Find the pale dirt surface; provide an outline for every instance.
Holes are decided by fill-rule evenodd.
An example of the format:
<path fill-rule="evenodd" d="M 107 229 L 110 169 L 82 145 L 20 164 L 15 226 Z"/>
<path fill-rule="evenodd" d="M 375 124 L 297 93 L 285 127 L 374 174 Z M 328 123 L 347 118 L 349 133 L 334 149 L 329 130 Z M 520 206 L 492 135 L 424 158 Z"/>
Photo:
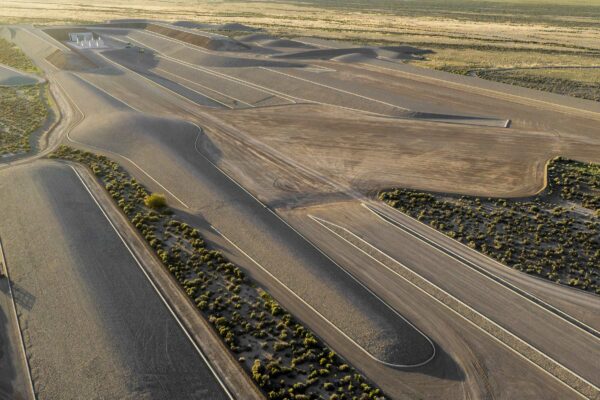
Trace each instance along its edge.
<path fill-rule="evenodd" d="M 244 111 L 228 114 L 225 118 L 230 122 L 254 134 L 275 148 L 327 175 L 344 182 L 364 192 L 392 186 L 412 187 L 429 190 L 453 191 L 460 187 L 460 191 L 466 193 L 488 193 L 492 195 L 518 195 L 539 190 L 541 185 L 545 160 L 551 157 L 558 141 L 551 135 L 534 135 L 513 130 L 489 129 L 485 133 L 478 127 L 441 124 L 365 116 L 318 106 L 303 106 L 296 109 L 286 108 Z M 310 118 L 299 118 L 298 111 Z"/>
<path fill-rule="evenodd" d="M 70 168 L 55 162 L 39 161 L 34 164 L 1 171 L 0 184 L 4 207 L 0 229 L 14 285 L 19 317 L 24 334 L 36 392 L 40 399 L 68 398 L 72 399 L 113 398 L 132 399 L 225 398 L 221 389 L 178 325 L 161 302 L 136 264 Z"/>
<path fill-rule="evenodd" d="M 526 274 L 499 263 L 480 253 L 463 245 L 442 233 L 438 232 L 414 219 L 382 203 L 371 203 L 369 206 L 391 219 L 402 223 L 419 232 L 435 233 L 435 241 L 442 244 L 467 260 L 473 260 L 484 269 L 508 282 L 524 289 L 531 294 L 552 306 L 567 313 L 571 316 L 597 331 L 600 331 L 600 303 L 596 295 L 562 285 L 558 285 L 553 282 L 530 274 Z M 379 226 L 382 222 L 388 229 L 390 225 L 369 211 L 369 218 L 362 218 L 366 226 Z M 354 209 L 355 205 L 340 208 L 340 215 Z M 395 236 L 401 237 L 402 232 L 395 228 Z M 360 212 L 366 211 L 364 207 Z M 410 240 L 415 240 L 414 235 Z"/>
<path fill-rule="evenodd" d="M 344 203 L 329 207 L 316 207 L 306 210 L 307 214 L 322 218 L 326 221 L 342 226 L 395 259 L 399 259 L 409 268 L 473 308 L 551 357 L 562 361 L 564 365 L 595 384 L 600 383 L 594 370 L 597 360 L 594 353 L 598 343 L 598 338 L 583 332 L 578 328 L 532 303 L 524 300 L 521 296 L 491 280 L 482 278 L 480 273 L 415 239 L 413 236 L 401 231 L 379 219 L 372 213 L 357 203 Z M 586 319 L 590 320 L 592 326 L 599 327 L 600 318 L 592 316 L 598 313 L 600 305 L 595 296 L 572 294 L 573 302 L 578 301 L 578 305 L 590 312 Z M 514 271 L 511 277 L 531 282 L 532 278 Z M 569 288 L 551 288 L 558 298 L 566 291 L 574 291 Z M 494 264 L 490 269 L 497 274 L 498 266 Z M 563 341 L 563 335 L 573 340 Z"/>
<path fill-rule="evenodd" d="M 408 251 L 418 243 L 399 239 L 398 235 L 365 213 L 366 211 L 355 202 L 339 202 L 323 206 L 315 206 L 282 212 L 287 220 L 307 235 L 309 239 L 318 243 L 341 264 L 376 291 L 407 318 L 429 334 L 435 343 L 438 354 L 433 362 L 426 366 L 407 371 L 400 371 L 400 376 L 395 383 L 405 396 L 400 398 L 495 398 L 502 399 L 525 398 L 574 398 L 574 393 L 529 363 L 520 356 L 503 346 L 471 324 L 404 280 L 393 274 L 310 219 L 307 215 L 316 215 L 346 226 L 349 222 L 361 225 L 357 233 L 361 238 L 365 231 L 381 232 L 398 252 Z M 451 268 L 445 261 L 434 265 L 428 265 L 433 270 Z"/>
<path fill-rule="evenodd" d="M 598 160 L 598 120 L 591 115 L 571 115 L 567 109 L 557 112 L 539 107 L 535 104 L 524 104 L 473 90 L 441 87 L 434 82 L 415 81 L 404 75 L 371 64 L 320 63 L 331 71 L 300 70 L 295 68 L 255 68 L 246 64 L 246 58 L 224 57 L 220 54 L 214 57 L 229 60 L 227 69 L 220 63 L 215 64 L 210 54 L 177 45 L 142 32 L 133 32 L 121 38 L 132 36 L 142 43 L 178 56 L 203 68 L 199 70 L 147 54 L 142 59 L 134 53 L 106 53 L 110 57 L 139 71 L 143 64 L 158 64 L 152 72 L 173 79 L 172 73 L 186 78 L 181 83 L 190 85 L 196 82 L 204 86 L 220 81 L 213 89 L 256 105 L 261 98 L 257 86 L 295 99 L 299 102 L 319 102 L 324 104 L 225 111 L 217 114 L 220 118 L 297 161 L 318 169 L 322 174 L 339 178 L 362 191 L 374 190 L 389 186 L 405 186 L 430 190 L 447 191 L 500 196 L 521 196 L 537 192 L 543 185 L 544 166 L 547 159 L 559 154 L 587 161 Z M 482 118 L 511 119 L 511 129 L 450 124 L 439 124 L 413 120 L 373 117 L 354 110 L 398 116 L 410 116 L 454 119 L 472 115 L 474 123 Z M 119 84 L 111 84 L 111 90 L 120 90 L 119 96 L 135 102 L 140 101 L 118 88 Z M 88 78 L 105 87 L 110 84 L 91 73 Z M 291 179 L 281 178 L 276 183 L 284 188 Z M 214 142 L 220 139 L 211 135 Z"/>
<path fill-rule="evenodd" d="M 396 145 L 390 148 L 378 147 L 377 152 L 381 158 L 377 161 L 380 168 L 389 168 L 388 163 L 393 162 L 400 157 L 391 157 L 382 160 L 380 155 L 388 153 L 393 149 L 398 148 L 404 149 L 411 138 L 419 137 L 432 134 L 425 129 L 438 132 L 447 129 L 447 133 L 442 139 L 434 140 L 429 136 L 425 139 L 421 139 L 420 146 L 425 146 L 438 142 L 440 147 L 449 141 L 451 136 L 461 138 L 462 143 L 454 148 L 447 157 L 452 159 L 461 147 L 467 147 L 463 153 L 459 153 L 461 160 L 476 154 L 479 159 L 465 164 L 465 169 L 450 172 L 457 173 L 455 182 L 451 176 L 445 176 L 455 188 L 458 184 L 459 174 L 463 179 L 460 185 L 462 191 L 464 187 L 464 177 L 475 165 L 479 166 L 483 163 L 481 158 L 488 159 L 493 150 L 502 149 L 501 145 L 507 146 L 500 152 L 505 159 L 497 159 L 495 165 L 489 166 L 484 172 L 475 170 L 475 175 L 481 176 L 495 169 L 506 165 L 506 156 L 519 157 L 524 164 L 520 164 L 515 160 L 509 171 L 504 172 L 504 175 L 509 176 L 513 179 L 512 185 L 508 183 L 503 186 L 504 190 L 526 181 L 528 175 L 535 175 L 528 188 L 519 187 L 519 190 L 530 191 L 539 190 L 543 184 L 544 164 L 555 149 L 560 150 L 561 143 L 560 136 L 564 136 L 569 139 L 564 141 L 564 148 L 577 153 L 579 157 L 590 157 L 594 159 L 594 151 L 589 147 L 595 143 L 594 131 L 579 131 L 572 125 L 572 121 L 561 121 L 566 113 L 559 116 L 547 111 L 540 112 L 546 119 L 540 119 L 534 115 L 528 115 L 533 107 L 529 110 L 519 110 L 523 105 L 507 105 L 505 101 L 491 100 L 488 97 L 487 102 L 495 102 L 495 112 L 517 113 L 517 128 L 511 129 L 486 128 L 457 125 L 444 125 L 418 121 L 394 120 L 388 118 L 374 117 L 368 117 L 363 114 L 354 115 L 350 112 L 342 111 L 333 107 L 313 106 L 289 106 L 254 110 L 214 113 L 221 114 L 221 118 L 239 129 L 251 134 L 254 139 L 259 138 L 263 144 L 267 143 L 271 147 L 286 155 L 297 163 L 306 165 L 335 180 L 344 182 L 353 161 L 357 159 L 359 154 L 366 154 L 366 149 L 379 139 L 386 144 L 399 133 L 390 129 L 389 133 L 380 137 L 369 136 L 365 138 L 360 151 L 355 151 L 349 144 L 362 143 L 358 138 L 367 135 L 359 130 L 365 126 L 360 124 L 360 120 L 365 120 L 369 122 L 369 127 L 373 125 L 382 130 L 381 125 L 374 122 L 379 120 L 387 122 L 398 129 L 401 123 L 412 126 L 422 126 L 421 135 L 415 135 L 415 132 L 399 139 Z M 252 156 L 231 157 L 231 154 L 240 154 L 248 151 L 250 147 L 244 147 L 242 142 L 232 147 L 238 148 L 232 153 L 225 154 L 231 151 L 233 142 L 226 144 L 222 137 L 210 135 L 215 138 L 213 143 L 218 143 L 219 153 L 218 161 L 227 163 L 228 167 L 252 164 Z M 463 101 L 454 94 L 455 103 L 450 106 L 437 103 L 437 107 L 453 110 L 481 110 L 484 106 L 477 103 L 482 100 L 483 96 L 474 96 L 467 101 Z M 333 163 L 327 158 L 338 152 L 345 145 L 352 148 L 348 156 L 343 158 L 347 163 L 338 171 L 333 172 L 325 169 Z M 289 185 L 282 185 L 276 178 L 272 185 L 287 194 L 278 199 L 274 199 L 272 204 L 290 205 L 289 201 L 294 195 L 287 197 Z M 268 181 L 254 159 L 256 174 L 246 171 L 237 176 L 255 182 L 262 180 Z M 327 145 L 327 132 L 343 143 L 329 146 L 329 152 L 323 150 L 320 154 L 319 148 Z M 308 126 L 313 126 L 312 134 L 307 138 L 302 138 L 302 147 L 293 147 L 294 141 L 297 136 L 305 134 Z M 520 388 L 520 396 L 530 397 L 540 396 L 530 389 Z M 479 365 L 477 374 L 489 376 L 479 362 L 468 363 L 467 369 L 475 365 Z M 539 160 L 527 169 L 528 155 L 539 154 Z M 582 124 L 593 127 L 594 121 L 586 121 L 578 116 L 579 120 L 574 117 L 575 125 Z M 278 145 L 274 145 L 266 138 L 269 134 L 276 136 L 281 141 Z M 269 187 L 262 187 L 256 190 L 262 195 L 271 191 Z M 424 172 L 419 181 L 427 181 L 425 177 L 431 177 L 431 171 Z M 414 168 L 412 164 L 407 163 L 402 170 L 406 177 L 408 168 Z M 475 391 L 478 383 L 469 382 L 469 391 Z M 550 133 L 544 132 L 550 125 L 557 126 L 556 130 Z M 475 143 L 479 145 L 483 138 L 492 138 L 490 142 L 483 142 L 480 146 L 472 147 Z M 424 151 L 422 147 L 413 149 L 413 154 L 419 154 Z M 495 392 L 492 385 L 486 387 L 487 394 Z M 325 115 L 321 118 L 316 117 L 322 109 Z M 464 138 L 465 132 L 471 133 L 471 139 Z M 236 115 L 240 117 L 238 125 L 234 122 Z M 381 175 L 380 171 L 374 172 L 371 177 Z M 277 163 L 267 157 L 263 161 Z M 388 293 L 383 289 L 378 289 L 377 293 Z M 528 375 L 528 382 L 537 380 Z M 211 149 L 210 140 L 204 148 Z M 354 187 L 360 187 L 350 180 L 350 184 Z M 327 123 L 332 119 L 334 120 L 330 128 Z M 524 176 L 515 174 L 530 171 Z M 291 180 L 293 193 L 293 184 L 300 181 Z M 469 358 L 465 354 L 461 354 L 460 358 Z M 219 211 L 223 212 L 225 206 L 221 206 Z M 543 374 L 538 379 L 547 379 Z M 347 131 L 349 136 L 342 136 Z M 431 92 L 429 99 L 434 98 Z M 387 380 L 381 379 L 384 385 Z M 349 265 L 347 261 L 341 265 Z M 522 153 L 515 151 L 523 149 Z M 490 190 L 488 185 L 484 190 Z M 324 243 L 322 238 L 318 243 Z M 510 142 L 517 139 L 521 141 Z M 368 280 L 366 276 L 362 281 Z M 340 114 L 344 115 L 336 119 Z M 530 333 L 535 337 L 536 333 Z M 208 210 L 204 207 L 202 211 Z M 363 191 L 368 190 L 362 187 Z M 302 227 L 303 232 L 307 231 Z M 536 107 L 536 112 L 540 110 Z M 316 157 L 312 155 L 318 153 Z M 322 161 L 324 159 L 331 162 Z"/>
<path fill-rule="evenodd" d="M 159 119 L 134 112 L 108 112 L 109 102 L 100 100 L 94 105 L 87 105 L 100 110 L 111 118 L 89 117 L 70 134 L 78 142 L 123 155 L 131 159 L 159 181 L 168 184 L 174 193 L 219 229 L 255 257 L 296 292 L 377 358 L 393 364 L 413 364 L 426 360 L 431 354 L 431 348 L 424 338 L 388 309 L 293 232 L 202 158 L 194 149 L 199 129 L 181 120 Z M 94 88 L 81 86 L 77 95 L 92 98 L 96 92 Z M 364 300 L 357 303 L 350 301 L 346 295 L 350 291 Z M 74 82 L 66 82 L 64 87 L 68 87 Z M 170 132 L 166 139 L 162 132 Z"/>
<path fill-rule="evenodd" d="M 292 78 L 237 62 L 240 54 L 214 56 L 218 66 L 208 64 L 211 54 L 199 55 L 181 47 L 175 55 L 231 78 L 256 79 L 251 90 L 243 84 L 250 102 L 259 82 L 286 92 L 284 96 L 311 96 L 320 101 L 335 101 L 335 105 L 293 105 L 218 112 L 165 91 L 129 71 L 117 69 L 97 55 L 93 60 L 100 68 L 71 73 L 59 72 L 55 77 L 86 115 L 84 121 L 70 134 L 73 139 L 104 149 L 104 153 L 123 163 L 133 175 L 156 192 L 162 190 L 147 172 L 190 207 L 169 196 L 171 202 L 195 218 L 213 225 L 335 323 L 374 352 L 398 357 L 400 345 L 415 339 L 386 308 L 354 283 L 335 265 L 323 257 L 202 158 L 204 154 L 236 178 L 253 193 L 278 209 L 347 199 L 346 191 L 364 195 L 385 186 L 410 185 L 437 190 L 514 195 L 534 192 L 543 185 L 544 163 L 556 153 L 592 161 L 598 159 L 598 121 L 586 113 L 561 111 L 524 100 L 516 102 L 494 96 L 484 96 L 478 88 L 458 90 L 392 73 L 358 68 L 356 64 L 316 62 L 307 70 L 281 69 Z M 366 356 L 271 279 L 260 280 L 290 310 L 393 397 L 460 398 L 571 398 L 574 393 L 502 346 L 439 305 L 341 245 L 307 225 L 305 212 L 281 211 L 292 224 L 308 234 L 343 267 L 351 268 L 361 281 L 422 330 L 433 337 L 440 355 L 424 368 L 406 371 L 388 368 Z M 392 114 L 393 107 L 380 101 L 426 111 L 515 119 L 515 125 L 508 129 L 375 116 L 364 111 Z M 106 55 L 140 73 L 157 66 L 154 59 L 110 51 Z M 86 81 L 88 81 L 144 112 L 139 114 Z M 182 74 L 185 68 L 161 61 L 160 68 Z M 253 275 L 265 277 L 249 260 L 239 257 Z M 352 93 L 307 83 L 294 77 L 311 79 Z M 206 130 L 202 135 L 181 117 L 197 123 Z M 203 78 L 202 85 L 210 81 L 206 74 L 186 75 L 189 79 Z M 236 87 L 229 78 L 224 94 L 232 95 Z M 357 216 L 357 230 L 371 229 Z M 144 169 L 145 173 L 117 154 L 127 156 Z M 138 33 L 137 39 L 161 44 Z M 422 349 L 415 345 L 411 352 L 422 355 Z M 389 237 L 395 247 L 406 244 Z M 334 69 L 325 73 L 322 67 Z"/>

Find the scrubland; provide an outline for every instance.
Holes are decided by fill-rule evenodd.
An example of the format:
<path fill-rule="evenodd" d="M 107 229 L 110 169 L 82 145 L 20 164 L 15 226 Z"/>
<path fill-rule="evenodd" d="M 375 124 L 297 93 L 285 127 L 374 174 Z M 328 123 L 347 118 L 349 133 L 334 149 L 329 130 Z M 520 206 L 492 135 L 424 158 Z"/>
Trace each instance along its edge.
<path fill-rule="evenodd" d="M 133 1 L 126 4 L 115 0 L 110 0 L 101 4 L 62 0 L 55 0 L 48 3 L 7 1 L 0 12 L 0 22 L 58 23 L 89 22 L 125 18 L 146 18 L 173 21 L 184 20 L 215 24 L 240 23 L 286 37 L 309 36 L 345 40 L 363 44 L 383 45 L 408 44 L 434 51 L 424 59 L 413 63 L 426 67 L 462 73 L 469 72 L 488 79 L 597 100 L 598 96 L 597 80 L 591 83 L 573 71 L 553 69 L 552 78 L 537 70 L 524 73 L 492 73 L 487 70 L 499 68 L 521 68 L 555 66 L 587 67 L 600 65 L 600 0 L 548 0 L 504 1 L 458 0 L 450 3 L 442 0 L 427 0 L 415 2 L 401 2 L 386 0 L 365 1 L 311 0 L 260 2 L 224 1 Z M 237 30 L 229 31 L 217 31 L 236 37 L 245 32 Z"/>
<path fill-rule="evenodd" d="M 435 228 L 449 236 L 513 268 L 550 280 L 600 294 L 599 278 L 600 248 L 600 165 L 584 163 L 557 157 L 548 164 L 548 186 L 542 193 L 531 198 L 521 199 L 486 198 L 465 196 L 453 196 L 402 189 L 381 192 L 380 199 L 401 211 Z"/>
<path fill-rule="evenodd" d="M 45 85 L 31 85 L 23 87 L 0 87 L 0 156 L 7 155 L 24 153 L 29 151 L 31 147 L 30 142 L 30 137 L 32 133 L 41 128 L 47 117 L 48 113 L 44 98 Z"/>
<path fill-rule="evenodd" d="M 26 72 L 35 73 L 40 73 L 40 71 L 24 53 L 14 44 L 0 37 L 0 63 L 19 70 Z"/>
<path fill-rule="evenodd" d="M 30 137 L 32 133 L 41 128 L 48 115 L 45 98 L 46 84 L 34 84 L 36 85 L 12 86 L 0 86 L 0 156 L 24 153 L 30 151 Z M 38 69 L 20 49 L 4 39 L 0 38 L 0 63 L 22 71 L 39 73 Z"/>

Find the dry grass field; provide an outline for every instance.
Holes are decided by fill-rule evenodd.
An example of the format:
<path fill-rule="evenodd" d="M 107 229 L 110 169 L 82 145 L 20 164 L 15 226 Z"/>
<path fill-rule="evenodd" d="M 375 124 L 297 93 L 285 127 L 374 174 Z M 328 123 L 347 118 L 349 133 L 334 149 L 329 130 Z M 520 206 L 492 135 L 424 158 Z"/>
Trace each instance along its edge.
<path fill-rule="evenodd" d="M 549 0 L 505 1 L 457 0 L 450 3 L 440 0 L 427 0 L 415 2 L 401 2 L 386 0 L 365 1 L 315 0 L 287 0 L 263 2 L 187 0 L 181 1 L 144 1 L 136 0 L 124 5 L 114 0 L 98 3 L 58 0 L 47 2 L 5 1 L 0 12 L 0 22 L 10 23 L 21 22 L 52 24 L 70 22 L 100 21 L 123 18 L 146 18 L 172 21 L 183 20 L 217 24 L 240 23 L 286 37 L 307 36 L 340 39 L 366 44 L 409 44 L 434 51 L 421 61 L 414 61 L 418 65 L 461 73 L 477 70 L 483 78 L 547 90 L 557 86 L 559 93 L 596 100 L 600 96 L 598 87 L 598 73 L 592 74 L 563 69 L 553 69 L 552 77 L 556 82 L 537 70 L 522 74 L 488 74 L 487 69 L 562 66 L 581 67 L 600 66 L 600 0 Z M 219 32 L 235 36 L 245 32 L 219 30 Z M 573 89 L 583 82 L 583 88 Z"/>

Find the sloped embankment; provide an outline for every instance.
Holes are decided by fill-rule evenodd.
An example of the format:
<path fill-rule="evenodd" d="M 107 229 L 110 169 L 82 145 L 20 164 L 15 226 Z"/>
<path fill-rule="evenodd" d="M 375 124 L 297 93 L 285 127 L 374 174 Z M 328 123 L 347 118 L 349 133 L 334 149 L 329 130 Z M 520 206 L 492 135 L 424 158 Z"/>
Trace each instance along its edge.
<path fill-rule="evenodd" d="M 56 67 L 62 70 L 79 71 L 84 70 L 93 69 L 98 67 L 93 61 L 77 52 L 73 52 L 67 53 L 60 50 L 56 50 L 56 51 L 47 57 L 46 60 Z"/>
<path fill-rule="evenodd" d="M 157 33 L 162 35 L 211 50 L 220 51 L 242 51 L 249 50 L 248 46 L 240 42 L 226 37 L 216 36 L 211 36 L 203 35 L 177 29 L 167 27 L 162 25 L 148 24 L 146 30 Z"/>

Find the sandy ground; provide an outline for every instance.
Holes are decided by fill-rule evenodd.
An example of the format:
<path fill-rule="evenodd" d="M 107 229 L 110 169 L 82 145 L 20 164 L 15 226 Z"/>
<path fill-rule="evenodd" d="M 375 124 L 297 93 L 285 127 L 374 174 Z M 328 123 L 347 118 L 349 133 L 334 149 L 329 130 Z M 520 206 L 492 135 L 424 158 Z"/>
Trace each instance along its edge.
<path fill-rule="evenodd" d="M 598 160 L 598 117 L 580 110 L 548 104 L 545 96 L 518 99 L 485 92 L 489 87 L 458 88 L 374 66 L 312 60 L 313 65 L 304 69 L 279 64 L 276 71 L 259 55 L 249 62 L 248 56 L 198 51 L 138 32 L 135 37 L 199 69 L 148 53 L 109 50 L 104 56 L 126 67 L 116 67 L 98 54 L 88 54 L 98 68 L 59 72 L 54 76 L 86 117 L 70 137 L 114 157 L 153 190 L 170 190 L 169 200 L 192 218 L 214 226 L 372 353 L 395 359 L 423 357 L 422 340 L 399 321 L 398 317 L 293 232 L 263 206 L 213 168 L 204 155 L 233 175 L 243 186 L 275 208 L 303 232 L 309 232 L 302 209 L 297 216 L 282 211 L 302 205 L 347 200 L 347 193 L 369 194 L 387 185 L 482 194 L 521 195 L 537 191 L 543 184 L 543 164 L 556 153 L 591 161 Z M 568 398 L 574 393 L 517 356 L 443 308 L 356 255 L 320 234 L 315 241 L 341 266 L 352 269 L 358 279 L 435 340 L 439 353 L 435 361 L 424 368 L 406 371 L 389 368 L 369 358 L 270 280 L 261 280 L 285 306 L 394 397 L 461 398 Z M 213 107 L 188 91 L 191 87 L 203 94 L 214 79 L 212 90 L 222 89 L 223 98 L 239 95 L 252 106 L 260 104 L 260 91 L 278 95 L 283 105 L 272 107 Z M 425 112 L 488 118 L 509 118 L 515 122 L 508 128 L 439 123 L 422 120 Z M 240 256 L 243 267 L 262 277 L 251 261 Z M 357 216 L 357 230 L 372 228 Z M 405 243 L 389 236 L 391 246 L 401 246 Z M 199 134 L 198 129 L 184 119 L 201 125 L 205 132 Z M 141 73 L 159 85 L 152 84 L 135 73 Z M 416 344 L 407 352 L 406 342 Z M 47 50 L 36 50 L 41 54 L 52 54 Z"/>
<path fill-rule="evenodd" d="M 395 385 L 404 392 L 399 398 L 428 398 L 435 399 L 458 398 L 498 398 L 502 399 L 523 398 L 571 398 L 574 394 L 561 384 L 530 364 L 521 357 L 498 343 L 456 314 L 451 313 L 442 305 L 390 271 L 375 262 L 311 220 L 307 215 L 317 215 L 342 224 L 355 223 L 361 224 L 357 234 L 362 237 L 366 237 L 364 233 L 379 232 L 395 251 L 395 256 L 419 245 L 415 242 L 401 238 L 374 219 L 364 215 L 364 211 L 354 201 L 307 208 L 301 208 L 283 212 L 286 219 L 318 244 L 339 263 L 345 267 L 411 321 L 427 332 L 436 344 L 438 354 L 431 364 L 408 371 L 400 371 Z M 444 259 L 435 264 L 425 264 L 432 272 L 452 268 Z M 398 257 L 400 261 L 412 267 L 404 257 Z M 387 376 L 387 371 L 380 371 L 382 377 Z"/>
<path fill-rule="evenodd" d="M 248 54 L 224 53 L 212 54 L 142 32 L 105 30 L 124 40 L 129 38 L 164 53 L 167 59 L 152 51 L 141 58 L 135 51 L 125 52 L 118 50 L 106 52 L 106 56 L 139 72 L 151 67 L 151 74 L 214 96 L 207 88 L 248 103 L 235 105 L 223 97 L 219 98 L 237 110 L 212 113 L 272 149 L 362 192 L 393 186 L 497 196 L 522 196 L 537 192 L 543 185 L 545 161 L 558 154 L 586 161 L 599 161 L 598 118 L 568 107 L 596 110 L 593 103 L 462 77 L 437 72 L 430 77 L 415 79 L 410 75 L 415 68 L 391 63 L 342 63 L 308 60 L 318 65 L 320 69 L 269 66 L 256 60 L 248 64 Z M 143 109 L 152 110 L 154 106 L 130 95 L 117 82 L 111 83 L 90 72 L 87 78 Z M 298 186 L 306 193 L 313 191 L 293 176 L 272 178 L 270 183 L 284 188 Z M 438 79 L 451 76 L 458 84 L 474 84 L 474 88 L 440 85 Z M 268 92 L 280 102 L 281 107 L 260 107 Z M 274 204 L 283 204 L 289 196 L 289 190 L 285 190 L 272 199 Z M 479 124 L 510 120 L 509 129 Z M 195 96 L 170 84 L 168 87 L 195 101 Z M 260 193 L 269 198 L 271 189 L 261 183 Z M 555 101 L 563 102 L 567 108 L 556 109 L 550 104 Z M 252 187 L 258 173 L 243 182 Z M 499 89 L 515 94 L 510 98 L 497 93 Z M 255 159 L 252 155 L 245 167 L 251 169 Z M 221 144 L 219 135 L 209 135 L 212 140 Z M 528 103 L 523 96 L 532 96 L 537 101 Z M 234 165 L 245 156 L 236 154 Z M 450 122 L 444 123 L 431 122 L 426 119 Z"/>
<path fill-rule="evenodd" d="M 488 193 L 492 195 L 515 195 L 540 190 L 545 160 L 551 157 L 558 141 L 552 134 L 532 134 L 510 129 L 487 129 L 485 133 L 479 127 L 445 124 L 364 116 L 356 113 L 319 106 L 299 106 L 286 108 L 237 111 L 224 117 L 232 124 L 243 129 L 289 157 L 364 193 L 391 186 L 410 187 L 432 190 L 453 191 L 460 187 L 460 191 L 466 193 Z M 311 118 L 298 118 L 299 113 Z"/>
<path fill-rule="evenodd" d="M 19 317 L 23 329 L 36 392 L 39 399 L 72 398 L 188 399 L 225 398 L 219 385 L 158 297 L 108 223 L 71 169 L 55 162 L 39 161 L 34 164 L 3 171 L 0 177 L 0 185 L 4 205 L 0 229 L 14 284 Z"/>

